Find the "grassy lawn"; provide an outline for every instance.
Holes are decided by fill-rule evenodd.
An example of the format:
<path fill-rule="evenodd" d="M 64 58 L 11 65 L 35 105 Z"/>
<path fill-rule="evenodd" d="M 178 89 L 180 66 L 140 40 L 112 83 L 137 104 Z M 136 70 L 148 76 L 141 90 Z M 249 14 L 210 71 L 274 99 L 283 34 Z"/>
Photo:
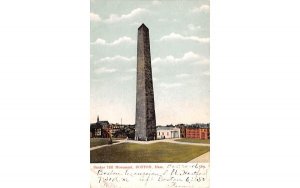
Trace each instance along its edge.
<path fill-rule="evenodd" d="M 90 147 L 101 146 L 99 145 L 104 145 L 108 144 L 109 140 L 109 138 L 90 138 Z M 113 138 L 113 143 L 115 143 L 114 139 Z"/>
<path fill-rule="evenodd" d="M 209 151 L 210 148 L 205 146 L 201 146 L 185 145 L 169 143 L 157 143 L 146 145 L 142 144 L 126 143 L 121 143 L 123 144 L 114 145 L 94 150 L 90 152 L 90 162 L 93 163 L 144 163 L 151 162 L 155 163 L 162 162 L 187 162 Z"/>
<path fill-rule="evenodd" d="M 182 139 L 177 139 L 174 141 L 184 142 L 195 143 L 199 143 L 210 144 L 210 140 L 209 139 L 207 140 L 196 139 L 186 138 L 180 138 Z"/>

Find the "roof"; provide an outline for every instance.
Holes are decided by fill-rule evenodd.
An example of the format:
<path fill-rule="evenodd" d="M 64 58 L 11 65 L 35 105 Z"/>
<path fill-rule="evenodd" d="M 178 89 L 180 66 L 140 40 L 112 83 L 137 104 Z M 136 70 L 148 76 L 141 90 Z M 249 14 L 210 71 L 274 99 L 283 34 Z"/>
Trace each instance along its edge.
<path fill-rule="evenodd" d="M 90 125 L 90 129 L 97 129 L 101 128 L 106 125 L 109 125 L 109 122 L 107 121 L 98 121 L 100 122 L 92 123 Z"/>
<path fill-rule="evenodd" d="M 107 121 L 99 121 L 100 124 L 109 124 L 109 122 Z"/>
<path fill-rule="evenodd" d="M 91 124 L 90 125 L 90 129 L 97 129 L 101 128 L 101 124 L 97 123 L 93 123 Z"/>
<path fill-rule="evenodd" d="M 173 127 L 159 126 L 161 127 L 157 127 L 157 130 L 174 130 L 179 128 Z"/>
<path fill-rule="evenodd" d="M 210 124 L 195 124 L 191 125 L 185 127 L 187 128 L 204 128 L 202 129 L 206 128 L 210 128 Z"/>

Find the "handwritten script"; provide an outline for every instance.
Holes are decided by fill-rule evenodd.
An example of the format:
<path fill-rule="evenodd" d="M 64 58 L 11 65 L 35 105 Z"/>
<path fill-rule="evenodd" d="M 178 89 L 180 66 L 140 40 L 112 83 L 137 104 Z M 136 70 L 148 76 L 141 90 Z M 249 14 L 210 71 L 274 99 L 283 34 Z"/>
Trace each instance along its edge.
<path fill-rule="evenodd" d="M 126 163 L 117 163 L 113 164 L 103 163 L 101 164 L 91 164 L 91 187 L 94 188 L 104 187 L 108 188 L 131 187 L 153 187 L 157 188 L 162 187 L 187 188 L 202 187 L 209 187 L 209 163 Z"/>

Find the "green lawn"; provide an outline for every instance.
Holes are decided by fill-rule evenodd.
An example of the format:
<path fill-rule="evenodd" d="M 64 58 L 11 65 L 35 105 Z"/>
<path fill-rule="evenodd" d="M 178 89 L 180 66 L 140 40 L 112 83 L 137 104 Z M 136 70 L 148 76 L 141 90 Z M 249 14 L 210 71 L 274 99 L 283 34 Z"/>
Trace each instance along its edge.
<path fill-rule="evenodd" d="M 101 146 L 99 145 L 104 145 L 108 144 L 109 140 L 109 138 L 90 138 L 90 147 Z M 113 143 L 115 143 L 114 139 L 113 138 Z"/>
<path fill-rule="evenodd" d="M 167 143 L 155 143 L 147 145 L 142 144 L 126 143 L 121 143 L 123 144 L 114 145 L 94 150 L 90 152 L 90 162 L 93 163 L 144 163 L 151 162 L 155 163 L 162 162 L 187 162 L 209 151 L 210 149 L 209 147 L 203 146 L 183 145 L 179 144 Z"/>
<path fill-rule="evenodd" d="M 210 144 L 210 140 L 209 139 L 207 140 L 196 139 L 186 138 L 182 138 L 180 139 L 176 139 L 175 141 L 183 142 L 198 143 Z"/>

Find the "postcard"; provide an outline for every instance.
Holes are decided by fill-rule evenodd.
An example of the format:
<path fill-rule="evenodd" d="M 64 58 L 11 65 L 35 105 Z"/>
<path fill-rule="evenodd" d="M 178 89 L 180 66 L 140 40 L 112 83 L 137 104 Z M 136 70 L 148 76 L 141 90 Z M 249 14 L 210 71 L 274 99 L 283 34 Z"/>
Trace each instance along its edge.
<path fill-rule="evenodd" d="M 210 0 L 91 0 L 90 5 L 90 172 L 91 176 L 90 187 L 150 187 L 171 187 L 208 188 L 210 184 L 210 116 L 209 112 L 210 100 L 210 24 Z"/>

